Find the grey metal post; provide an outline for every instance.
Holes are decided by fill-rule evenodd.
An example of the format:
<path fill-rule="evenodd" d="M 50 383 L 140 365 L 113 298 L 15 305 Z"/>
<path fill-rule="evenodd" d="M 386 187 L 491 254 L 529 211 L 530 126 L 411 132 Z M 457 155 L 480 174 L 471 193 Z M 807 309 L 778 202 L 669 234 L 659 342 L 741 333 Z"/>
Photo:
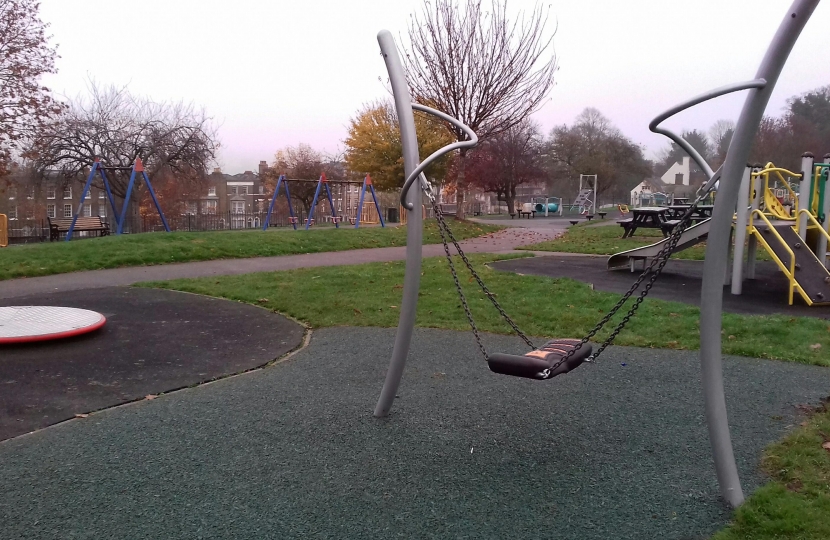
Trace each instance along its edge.
<path fill-rule="evenodd" d="M 748 208 L 750 191 L 751 173 L 751 168 L 746 165 L 741 182 L 738 197 L 736 212 L 736 220 L 734 242 L 731 293 L 734 295 L 740 295 L 742 291 L 744 252 L 744 246 L 746 239 L 748 220 Z"/>
<path fill-rule="evenodd" d="M 820 223 L 826 232 L 830 223 L 830 195 L 827 184 L 825 186 L 824 195 L 824 199 L 821 203 L 820 212 L 824 219 Z M 828 246 L 826 237 L 820 234 L 818 241 L 817 258 L 827 267 L 827 250 Z M 812 161 L 810 166 L 815 176 L 814 182 L 827 182 L 828 177 L 821 175 L 815 175 Z M 822 162 L 826 163 L 830 162 L 830 154 L 825 154 Z"/>
<path fill-rule="evenodd" d="M 399 323 L 390 364 L 382 391 L 374 411 L 376 417 L 386 416 L 392 407 L 402 376 L 408 354 L 415 322 L 422 261 L 422 217 L 421 186 L 417 185 L 408 191 L 407 202 L 412 205 L 407 217 L 407 241 L 405 274 Z M 420 162 L 411 99 L 405 75 L 393 37 L 389 31 L 383 30 L 378 33 L 377 37 L 387 69 L 394 97 L 400 128 L 405 171 L 408 177 Z"/>
<path fill-rule="evenodd" d="M 813 153 L 806 152 L 802 155 L 801 166 L 801 170 L 802 176 L 799 185 L 798 201 L 797 210 L 805 209 L 810 210 L 810 196 L 814 189 L 812 172 L 814 159 Z M 799 215 L 797 219 L 798 226 L 797 228 L 800 233 L 801 238 L 806 241 L 807 237 L 807 231 L 808 217 L 805 215 Z M 820 245 L 823 237 L 820 237 L 819 244 Z"/>
<path fill-rule="evenodd" d="M 755 279 L 755 272 L 757 256 L 757 249 L 758 241 L 754 234 L 749 237 L 747 249 L 747 258 L 745 270 L 745 275 L 746 279 Z M 752 181 L 753 196 L 750 211 L 759 209 L 763 195 L 762 191 L 763 187 L 763 179 L 759 176 L 755 176 Z M 752 173 L 762 170 L 760 165 L 752 165 Z"/>
<path fill-rule="evenodd" d="M 780 25 L 764 57 L 755 78 L 765 80 L 766 84 L 761 88 L 750 89 L 739 118 L 724 165 L 707 243 L 702 283 L 700 321 L 701 344 L 700 355 L 706 417 L 716 470 L 722 496 L 734 507 L 740 505 L 744 500 L 731 442 L 723 384 L 721 345 L 723 277 L 726 267 L 733 210 L 736 205 L 741 176 L 747 160 L 751 144 L 771 94 L 788 56 L 800 33 L 820 0 L 795 0 Z"/>

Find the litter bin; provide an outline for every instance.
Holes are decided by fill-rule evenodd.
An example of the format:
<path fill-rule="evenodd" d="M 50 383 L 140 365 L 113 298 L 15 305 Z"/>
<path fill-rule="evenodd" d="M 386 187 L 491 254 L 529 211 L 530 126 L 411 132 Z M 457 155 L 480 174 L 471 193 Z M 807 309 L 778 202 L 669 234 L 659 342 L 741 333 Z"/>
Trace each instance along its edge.
<path fill-rule="evenodd" d="M 391 223 L 395 223 L 399 222 L 399 209 L 397 208 L 391 207 L 387 209 L 387 222 Z"/>

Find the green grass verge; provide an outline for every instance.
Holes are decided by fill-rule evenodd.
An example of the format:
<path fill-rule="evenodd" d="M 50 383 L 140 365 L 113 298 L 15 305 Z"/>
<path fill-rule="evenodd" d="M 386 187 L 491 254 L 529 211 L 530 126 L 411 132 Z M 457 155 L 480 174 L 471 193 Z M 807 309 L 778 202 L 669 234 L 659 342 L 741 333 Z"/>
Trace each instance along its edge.
<path fill-rule="evenodd" d="M 397 324 L 404 270 L 403 261 L 340 267 L 314 268 L 288 271 L 147 283 L 142 285 L 186 291 L 253 303 L 296 318 L 314 327 L 349 325 L 391 327 Z M 619 298 L 617 294 L 594 291 L 586 284 L 565 278 L 557 279 L 535 276 L 522 276 L 493 270 L 484 263 L 506 257 L 480 255 L 471 257 L 485 281 L 508 312 L 527 333 L 538 336 L 579 337 L 588 332 Z M 830 333 L 827 322 L 818 319 L 781 316 L 751 316 L 724 314 L 723 353 L 760 358 L 776 359 L 830 366 Z M 619 345 L 696 350 L 699 346 L 699 308 L 685 304 L 648 299 L 616 341 Z M 424 259 L 417 322 L 419 326 L 462 330 L 469 329 L 444 258 Z M 484 296 L 464 273 L 469 302 L 480 329 L 508 334 L 508 328 Z"/>
<path fill-rule="evenodd" d="M 826 403 L 789 436 L 766 449 L 762 462 L 762 467 L 772 480 L 753 493 L 741 507 L 736 510 L 733 524 L 714 536 L 712 540 L 777 540 L 781 539 L 824 540 L 830 538 L 830 449 L 822 445 L 830 445 L 830 401 Z"/>
<path fill-rule="evenodd" d="M 0 280 L 22 277 L 42 276 L 76 271 L 197 261 L 338 251 L 366 248 L 401 246 L 406 245 L 406 227 L 377 227 L 354 229 L 347 226 L 339 229 L 327 228 L 304 231 L 295 231 L 288 229 L 202 232 L 150 233 L 16 246 L 0 249 Z M 467 221 L 453 222 L 453 231 L 457 238 L 465 239 L 497 231 L 501 227 Z M 434 220 L 426 220 L 424 228 L 424 243 L 440 243 L 440 237 Z"/>
<path fill-rule="evenodd" d="M 593 254 L 600 255 L 609 255 L 655 243 L 664 238 L 659 230 L 638 228 L 634 237 L 622 239 L 622 227 L 612 225 L 594 226 L 590 223 L 581 223 L 575 226 L 570 227 L 564 235 L 555 239 L 531 245 L 527 245 L 517 249 Z M 674 254 L 672 258 L 694 260 L 703 260 L 705 255 L 705 242 Z M 765 250 L 761 249 L 757 251 L 759 260 L 771 260 Z"/>

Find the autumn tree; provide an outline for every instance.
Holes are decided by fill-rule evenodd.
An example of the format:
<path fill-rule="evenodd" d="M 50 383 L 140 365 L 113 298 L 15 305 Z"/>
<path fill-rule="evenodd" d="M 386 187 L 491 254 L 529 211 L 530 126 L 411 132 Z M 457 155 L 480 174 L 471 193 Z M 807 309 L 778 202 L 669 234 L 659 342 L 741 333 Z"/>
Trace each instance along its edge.
<path fill-rule="evenodd" d="M 482 8 L 482 0 L 426 0 L 421 16 L 414 16 L 408 30 L 410 44 L 403 57 L 412 96 L 418 102 L 438 109 L 458 119 L 472 129 L 484 141 L 517 125 L 541 107 L 553 83 L 556 63 L 552 48 L 552 36 L 546 35 L 547 11 L 537 5 L 529 14 L 521 13 L 514 22 L 509 19 L 505 2 L 492 0 L 488 10 Z M 464 219 L 463 198 L 466 187 L 465 166 L 467 149 L 460 149 L 458 157 L 457 191 L 458 219 Z M 466 136 L 461 130 L 448 124 L 447 128 L 454 140 L 465 140 Z"/>
<path fill-rule="evenodd" d="M 485 141 L 469 153 L 465 164 L 468 183 L 482 189 L 487 192 L 496 194 L 498 200 L 506 203 L 509 213 L 513 214 L 517 187 L 523 184 L 544 181 L 547 177 L 542 160 L 542 137 L 537 124 L 527 118 L 521 123 Z M 457 156 L 450 168 L 451 175 L 457 174 Z"/>
<path fill-rule="evenodd" d="M 650 173 L 650 163 L 645 159 L 641 148 L 625 136 L 596 108 L 587 108 L 577 116 L 572 126 L 563 125 L 553 128 L 546 144 L 546 158 L 554 192 L 564 193 L 573 190 L 574 181 L 582 174 L 598 174 L 599 184 L 599 195 L 612 193 L 616 196 L 621 196 L 635 186 Z"/>
<path fill-rule="evenodd" d="M 345 156 L 346 165 L 356 178 L 370 173 L 375 187 L 381 190 L 391 190 L 401 187 L 405 178 L 401 141 L 396 110 L 393 103 L 387 100 L 365 105 L 350 122 L 345 143 L 347 148 Z M 420 155 L 425 157 L 453 141 L 451 137 L 440 121 L 429 115 L 415 111 L 415 123 Z M 429 171 L 431 177 L 443 180 L 446 170 L 446 159 L 442 159 L 431 167 Z"/>
<path fill-rule="evenodd" d="M 721 119 L 714 123 L 708 131 L 708 135 L 711 149 L 710 160 L 710 166 L 715 170 L 721 166 L 725 160 L 728 149 L 734 134 L 735 126 L 734 121 Z"/>
<path fill-rule="evenodd" d="M 64 114 L 46 123 L 38 134 L 38 140 L 31 150 L 38 169 L 56 172 L 64 179 L 83 179 L 95 159 L 99 157 L 106 166 L 131 167 L 137 158 L 141 158 L 149 175 L 162 181 L 181 184 L 178 188 L 161 190 L 166 193 L 177 194 L 196 189 L 205 179 L 216 157 L 219 145 L 215 126 L 204 110 L 183 102 L 158 102 L 131 94 L 128 89 L 111 86 L 102 88 L 91 82 L 89 94 L 70 100 Z M 112 175 L 112 188 L 115 195 L 124 198 L 129 175 Z"/>
<path fill-rule="evenodd" d="M 12 159 L 24 151 L 26 143 L 31 140 L 45 121 L 59 114 L 63 107 L 50 96 L 49 89 L 41 85 L 39 81 L 42 75 L 55 72 L 56 48 L 49 46 L 46 31 L 48 26 L 39 19 L 39 2 L 35 0 L 0 0 L 0 176 L 8 172 Z"/>

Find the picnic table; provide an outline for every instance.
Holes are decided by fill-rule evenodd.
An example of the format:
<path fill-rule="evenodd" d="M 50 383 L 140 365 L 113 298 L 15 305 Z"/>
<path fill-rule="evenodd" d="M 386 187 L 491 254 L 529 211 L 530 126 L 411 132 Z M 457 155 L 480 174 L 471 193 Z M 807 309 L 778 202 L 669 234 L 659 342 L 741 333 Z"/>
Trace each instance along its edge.
<path fill-rule="evenodd" d="M 698 205 L 692 213 L 692 223 L 696 223 L 708 218 L 712 217 L 714 205 Z M 679 204 L 666 207 L 670 210 L 666 214 L 667 219 L 677 219 L 681 218 L 691 205 L 685 204 Z"/>
<path fill-rule="evenodd" d="M 624 229 L 623 239 L 632 236 L 638 227 L 649 228 L 663 229 L 663 225 L 666 221 L 666 215 L 669 211 L 669 207 L 643 207 L 631 209 L 633 217 L 618 222 Z"/>

